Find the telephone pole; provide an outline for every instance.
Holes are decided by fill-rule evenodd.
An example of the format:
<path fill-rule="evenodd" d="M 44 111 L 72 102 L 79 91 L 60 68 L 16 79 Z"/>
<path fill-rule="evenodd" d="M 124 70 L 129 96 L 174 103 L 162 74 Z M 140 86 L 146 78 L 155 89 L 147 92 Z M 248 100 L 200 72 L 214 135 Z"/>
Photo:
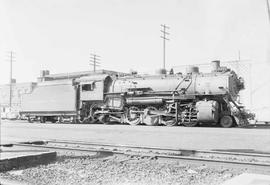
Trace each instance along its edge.
<path fill-rule="evenodd" d="M 10 84 L 9 100 L 9 105 L 11 109 L 12 107 L 12 90 L 13 92 L 12 88 L 13 80 L 12 76 L 13 70 L 14 54 L 13 50 L 12 52 L 11 50 L 9 53 L 9 61 L 7 62 L 10 62 L 10 81 L 9 86 Z"/>
<path fill-rule="evenodd" d="M 269 24 L 270 22 L 270 11 L 269 0 L 266 0 L 266 3 L 268 15 Z"/>
<path fill-rule="evenodd" d="M 165 66 L 166 60 L 166 43 L 167 39 L 168 41 L 170 40 L 166 37 L 170 34 L 165 30 L 170 28 L 164 24 L 161 25 L 161 30 L 160 30 L 162 34 L 160 37 L 163 39 L 163 69 L 165 69 L 166 65 Z"/>
<path fill-rule="evenodd" d="M 99 63 L 100 59 L 100 56 L 99 56 L 95 54 L 92 54 L 91 52 L 90 57 L 90 65 L 94 66 L 93 67 L 93 71 L 96 72 L 96 67 L 99 66 L 100 66 L 100 61 Z"/>
<path fill-rule="evenodd" d="M 238 52 L 238 60 L 236 60 L 236 71 L 239 75 L 240 72 L 240 68 L 239 65 L 241 61 L 241 54 L 239 49 Z"/>

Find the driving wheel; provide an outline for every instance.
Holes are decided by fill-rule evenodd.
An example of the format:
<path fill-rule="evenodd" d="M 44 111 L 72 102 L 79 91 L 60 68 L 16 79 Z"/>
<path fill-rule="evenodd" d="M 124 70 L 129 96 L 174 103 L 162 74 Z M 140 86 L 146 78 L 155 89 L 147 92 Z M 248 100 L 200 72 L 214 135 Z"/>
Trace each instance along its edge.
<path fill-rule="evenodd" d="M 227 115 L 228 116 L 223 116 L 220 121 L 220 125 L 225 128 L 229 128 L 233 126 L 233 121 L 232 117 Z"/>
<path fill-rule="evenodd" d="M 144 123 L 149 126 L 154 126 L 158 125 L 159 121 L 159 116 L 157 115 L 151 115 L 150 116 L 149 111 L 153 111 L 157 110 L 155 107 L 151 106 L 149 108 L 148 106 L 145 110 L 146 112 L 147 110 L 147 112 L 144 118 Z"/>
<path fill-rule="evenodd" d="M 135 106 L 131 107 L 127 110 L 127 120 L 126 120 L 128 124 L 133 125 L 139 125 L 140 123 L 140 113 L 135 112 L 140 110 L 139 109 L 138 107 L 133 107 Z"/>
<path fill-rule="evenodd" d="M 183 122 L 182 124 L 186 127 L 194 127 L 199 123 L 197 122 Z"/>

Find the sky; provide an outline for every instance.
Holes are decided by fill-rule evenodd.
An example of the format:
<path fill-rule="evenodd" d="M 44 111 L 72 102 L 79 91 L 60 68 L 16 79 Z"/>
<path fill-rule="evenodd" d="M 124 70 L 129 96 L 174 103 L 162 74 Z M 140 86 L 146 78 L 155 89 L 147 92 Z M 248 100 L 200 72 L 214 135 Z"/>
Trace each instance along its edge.
<path fill-rule="evenodd" d="M 89 62 L 91 52 L 101 56 L 101 65 L 100 69 L 104 69 L 128 72 L 132 69 L 142 73 L 152 73 L 162 67 L 163 48 L 160 29 L 161 23 L 169 26 L 169 40 L 166 44 L 166 68 L 169 69 L 173 66 L 206 63 L 218 59 L 222 61 L 237 60 L 239 51 L 242 59 L 247 59 L 255 63 L 270 62 L 270 27 L 267 12 L 266 0 L 146 0 L 34 0 L 0 0 L 0 84 L 9 83 L 9 61 L 8 52 L 12 50 L 15 54 L 15 61 L 13 65 L 13 76 L 19 82 L 35 81 L 41 70 L 46 69 L 53 73 L 93 70 Z"/>
<path fill-rule="evenodd" d="M 52 73 L 93 70 L 89 63 L 90 53 L 95 53 L 101 56 L 101 68 L 127 72 L 131 69 L 141 72 L 152 72 L 162 67 L 162 42 L 160 30 L 160 25 L 165 24 L 169 26 L 170 38 L 166 45 L 166 67 L 196 63 L 207 63 L 214 59 L 227 60 L 237 60 L 239 50 L 243 59 L 250 59 L 254 61 L 266 61 L 269 39 L 269 27 L 265 0 L 166 0 L 109 0 L 17 0 L 0 0 L 0 83 L 5 83 L 9 81 L 8 51 L 15 51 L 14 76 L 19 82 L 28 81 L 35 81 L 41 69 L 48 69 Z"/>

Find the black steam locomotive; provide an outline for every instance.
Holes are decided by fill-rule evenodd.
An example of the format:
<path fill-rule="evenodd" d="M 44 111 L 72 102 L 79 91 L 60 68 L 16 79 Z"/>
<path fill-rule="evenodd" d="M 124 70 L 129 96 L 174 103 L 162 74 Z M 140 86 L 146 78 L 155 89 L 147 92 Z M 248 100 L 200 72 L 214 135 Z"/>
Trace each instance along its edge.
<path fill-rule="evenodd" d="M 246 116 L 242 106 L 238 105 L 237 100 L 240 90 L 244 88 L 243 80 L 233 71 L 225 67 L 221 67 L 219 61 L 212 61 L 212 71 L 209 73 L 200 73 L 198 67 L 191 66 L 185 75 L 180 73 L 176 74 L 164 74 L 149 76 L 130 75 L 122 77 L 115 77 L 107 75 L 101 75 L 82 77 L 77 79 L 46 82 L 40 83 L 32 93 L 23 97 L 21 114 L 28 117 L 29 121 L 37 119 L 43 122 L 49 121 L 54 122 L 62 122 L 66 120 L 78 123 L 93 123 L 100 122 L 105 124 L 109 124 L 113 122 L 135 125 L 143 124 L 152 126 L 157 125 L 163 125 L 172 126 L 176 125 L 193 126 L 200 124 L 211 124 L 215 125 L 219 124 L 223 127 L 230 127 L 247 123 Z"/>

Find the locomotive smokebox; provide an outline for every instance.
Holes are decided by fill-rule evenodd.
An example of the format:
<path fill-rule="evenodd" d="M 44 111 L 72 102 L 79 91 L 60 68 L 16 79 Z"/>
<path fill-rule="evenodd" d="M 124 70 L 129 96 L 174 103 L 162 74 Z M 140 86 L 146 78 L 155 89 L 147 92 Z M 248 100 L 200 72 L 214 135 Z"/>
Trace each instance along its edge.
<path fill-rule="evenodd" d="M 212 67 L 212 71 L 217 71 L 220 67 L 220 61 L 218 60 L 213 61 L 211 63 Z"/>
<path fill-rule="evenodd" d="M 186 74 L 198 74 L 199 72 L 199 67 L 195 66 L 188 66 L 186 69 Z"/>

